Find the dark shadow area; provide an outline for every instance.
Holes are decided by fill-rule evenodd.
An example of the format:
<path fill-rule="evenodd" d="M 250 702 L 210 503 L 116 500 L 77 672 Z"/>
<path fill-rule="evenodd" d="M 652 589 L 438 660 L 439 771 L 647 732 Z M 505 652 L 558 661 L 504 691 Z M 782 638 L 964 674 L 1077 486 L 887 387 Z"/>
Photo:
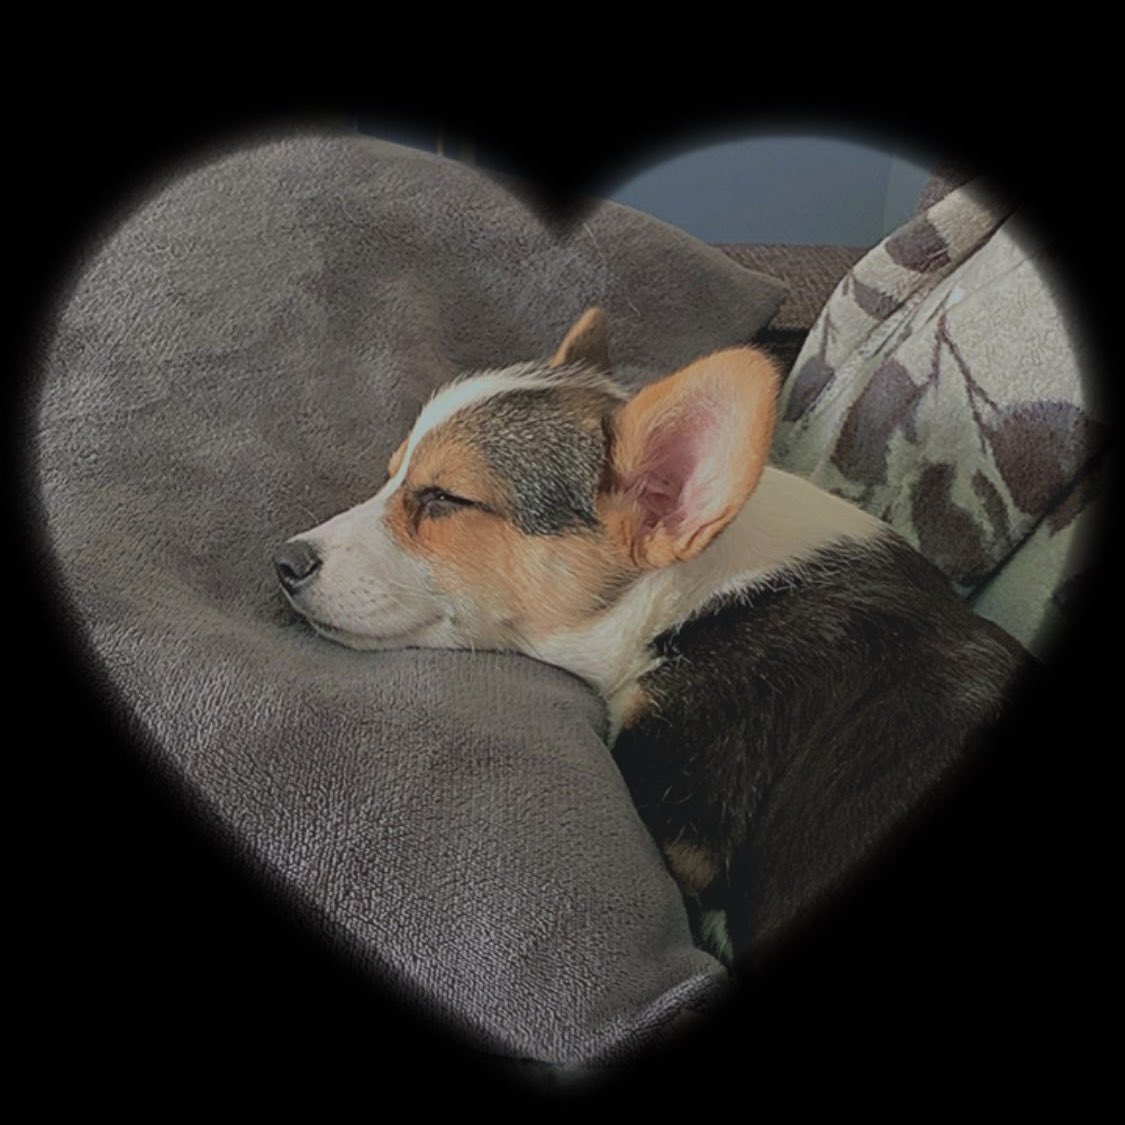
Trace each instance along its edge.
<path fill-rule="evenodd" d="M 195 104 L 142 127 L 109 96 L 65 135 L 38 122 L 25 137 L 37 174 L 19 186 L 14 340 L 4 413 L 14 567 L 9 756 L 18 769 L 8 797 L 25 815 L 15 845 L 20 978 L 36 998 L 19 1028 L 88 1095 L 108 1094 L 136 1075 L 170 1093 L 199 1085 L 344 1090 L 379 1108 L 406 1097 L 419 1106 L 590 1104 L 640 1111 L 692 1104 L 702 1112 L 737 1095 L 744 1110 L 784 1097 L 794 1106 L 812 1091 L 855 1096 L 871 1085 L 911 1083 L 916 1089 L 1025 1088 L 1056 1081 L 1087 1024 L 1086 1008 L 1108 992 L 1109 828 L 1119 814 L 1107 804 L 1115 759 L 1121 555 L 1107 533 L 1079 625 L 1059 641 L 1059 657 L 988 762 L 942 817 L 859 891 L 746 978 L 736 1002 L 670 1052 L 593 1084 L 552 1080 L 541 1090 L 461 1049 L 390 1004 L 219 851 L 135 750 L 90 670 L 82 668 L 43 564 L 44 535 L 27 503 L 30 383 L 45 311 L 67 277 L 75 255 L 140 186 L 157 181 L 175 158 L 279 113 Z M 541 203 L 569 215 L 575 191 L 589 192 L 669 139 L 751 126 L 836 128 L 851 115 L 857 140 L 911 127 L 924 147 L 961 150 L 969 161 L 1027 189 L 1030 217 L 1057 233 L 1060 263 L 1081 291 L 1093 365 L 1104 372 L 1107 303 L 1102 281 L 1107 241 L 1088 229 L 1089 202 L 1075 176 L 1077 138 L 1059 138 L 1058 159 L 1047 168 L 1028 146 L 1041 128 L 1035 104 L 948 125 L 949 107 L 936 98 L 907 122 L 856 104 L 833 111 L 697 111 L 707 125 L 655 102 L 598 117 L 572 107 L 532 131 L 488 104 L 451 122 L 475 141 L 480 164 L 542 178 Z M 309 112 L 306 120 L 348 120 L 346 106 Z M 1110 509 L 1118 511 L 1120 481 L 1112 481 Z"/>

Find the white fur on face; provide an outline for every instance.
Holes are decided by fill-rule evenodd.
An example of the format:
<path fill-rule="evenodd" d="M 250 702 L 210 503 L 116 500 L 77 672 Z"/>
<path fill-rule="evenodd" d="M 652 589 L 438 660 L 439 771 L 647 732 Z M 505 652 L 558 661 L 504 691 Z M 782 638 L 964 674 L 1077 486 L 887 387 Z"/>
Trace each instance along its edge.
<path fill-rule="evenodd" d="M 577 380 L 575 373 L 568 368 L 550 368 L 534 363 L 526 363 L 498 370 L 481 372 L 455 381 L 439 388 L 423 408 L 411 432 L 400 471 L 404 475 L 412 453 L 422 438 L 466 407 L 507 392 L 528 390 L 574 384 Z M 603 379 L 591 372 L 583 372 L 582 377 L 586 384 L 596 386 L 618 397 L 624 397 L 622 390 L 609 379 Z"/>
<path fill-rule="evenodd" d="M 515 649 L 564 668 L 590 682 L 610 703 L 615 729 L 637 679 L 654 666 L 650 646 L 655 637 L 690 617 L 718 595 L 735 593 L 842 540 L 868 541 L 886 529 L 878 520 L 801 479 L 768 467 L 741 512 L 717 539 L 697 557 L 641 574 L 608 609 L 591 600 L 588 619 L 540 614 L 538 620 L 554 620 L 547 628 L 522 629 L 508 611 L 515 601 L 504 582 L 516 582 L 525 602 L 530 586 L 544 586 L 540 600 L 546 606 L 559 597 L 560 576 L 551 577 L 552 560 L 576 578 L 579 555 L 567 555 L 563 538 L 534 537 L 538 553 L 515 548 L 508 566 L 494 566 L 471 580 L 454 573 L 442 558 L 406 549 L 387 524 L 388 504 L 402 486 L 420 440 L 464 408 L 510 390 L 555 385 L 560 373 L 529 365 L 471 376 L 440 389 L 421 411 L 395 473 L 376 496 L 298 537 L 312 543 L 322 561 L 318 575 L 289 601 L 326 637 L 353 647 L 375 649 L 422 647 Z M 591 566 L 591 583 L 605 578 L 605 566 Z M 478 554 L 474 538 L 469 554 Z"/>
<path fill-rule="evenodd" d="M 472 591 L 444 588 L 431 565 L 419 554 L 405 550 L 386 522 L 388 504 L 408 475 L 412 456 L 422 439 L 467 407 L 508 391 L 554 386 L 575 379 L 573 372 L 525 364 L 463 378 L 438 389 L 417 417 L 396 472 L 371 499 L 294 538 L 311 543 L 322 562 L 314 579 L 294 595 L 286 595 L 291 604 L 323 635 L 344 645 L 365 649 L 389 649 L 407 647 L 519 647 L 518 638 L 505 628 L 505 622 Z"/>
<path fill-rule="evenodd" d="M 288 600 L 321 634 L 352 647 L 370 649 L 401 647 L 421 643 L 421 637 L 441 638 L 454 609 L 442 600 L 424 561 L 400 549 L 383 520 L 387 499 L 398 485 L 392 479 L 372 499 L 338 515 L 299 537 L 312 545 L 322 561 L 315 579 Z"/>

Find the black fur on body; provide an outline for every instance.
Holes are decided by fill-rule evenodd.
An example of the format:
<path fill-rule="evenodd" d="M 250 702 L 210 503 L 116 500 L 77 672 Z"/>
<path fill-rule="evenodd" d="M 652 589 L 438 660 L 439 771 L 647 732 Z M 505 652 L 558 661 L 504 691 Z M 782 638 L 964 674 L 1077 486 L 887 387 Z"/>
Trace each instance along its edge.
<path fill-rule="evenodd" d="M 890 533 L 874 543 L 833 546 L 741 593 L 724 597 L 654 643 L 664 662 L 640 682 L 650 702 L 622 731 L 613 750 L 642 818 L 661 847 L 687 844 L 713 860 L 720 873 L 689 905 L 697 926 L 699 909 L 725 909 L 732 956 L 763 952 L 794 922 L 802 919 L 931 803 L 978 749 L 1001 716 L 1032 658 L 1002 630 L 976 615 L 953 593 L 941 572 Z"/>

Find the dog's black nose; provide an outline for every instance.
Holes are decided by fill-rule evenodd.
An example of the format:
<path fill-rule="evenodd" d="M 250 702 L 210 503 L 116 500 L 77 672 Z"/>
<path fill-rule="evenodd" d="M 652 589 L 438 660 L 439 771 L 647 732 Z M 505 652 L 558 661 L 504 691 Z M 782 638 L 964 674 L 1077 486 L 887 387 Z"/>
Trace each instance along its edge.
<path fill-rule="evenodd" d="M 289 593 L 296 593 L 298 589 L 311 579 L 320 567 L 322 561 L 311 543 L 307 540 L 297 539 L 285 543 L 276 552 L 273 558 L 274 566 L 281 584 Z"/>

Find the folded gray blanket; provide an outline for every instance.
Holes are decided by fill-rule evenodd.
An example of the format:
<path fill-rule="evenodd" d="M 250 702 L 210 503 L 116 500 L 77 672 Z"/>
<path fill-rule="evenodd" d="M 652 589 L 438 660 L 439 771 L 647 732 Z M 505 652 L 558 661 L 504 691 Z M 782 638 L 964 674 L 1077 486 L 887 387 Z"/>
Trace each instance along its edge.
<path fill-rule="evenodd" d="M 352 136 L 301 135 L 245 147 L 187 170 L 144 200 L 79 267 L 58 315 L 43 371 L 36 459 L 51 548 L 90 657 L 131 709 L 164 773 L 268 883 L 317 920 L 326 941 L 346 950 L 381 983 L 489 1053 L 564 1065 L 632 1058 L 723 992 L 725 970 L 692 946 L 683 906 L 605 748 L 602 705 L 584 685 L 561 671 L 516 655 L 415 652 L 359 654 L 318 639 L 283 605 L 269 561 L 278 542 L 375 492 L 388 457 L 430 391 L 460 371 L 546 355 L 585 306 L 602 304 L 614 321 L 613 360 L 625 380 L 640 380 L 713 349 L 748 342 L 779 306 L 784 288 L 657 221 L 611 204 L 596 208 L 559 234 L 497 182 L 451 162 Z"/>

